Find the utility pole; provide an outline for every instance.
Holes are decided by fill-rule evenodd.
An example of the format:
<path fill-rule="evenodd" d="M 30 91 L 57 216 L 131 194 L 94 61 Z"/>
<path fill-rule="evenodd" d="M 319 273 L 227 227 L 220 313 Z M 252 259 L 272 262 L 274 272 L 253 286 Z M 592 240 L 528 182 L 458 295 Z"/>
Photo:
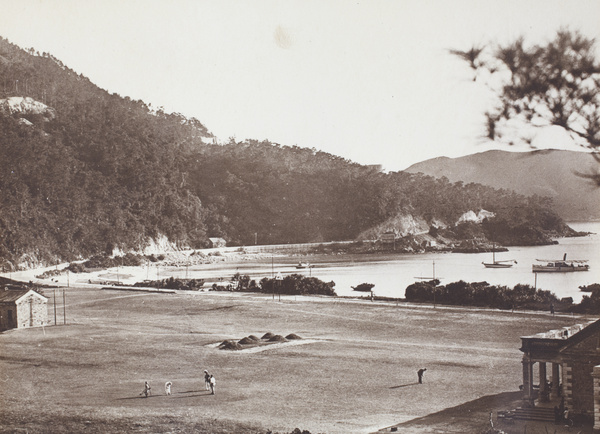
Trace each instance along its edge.
<path fill-rule="evenodd" d="M 278 294 L 279 302 L 281 301 L 281 286 L 283 278 L 280 271 L 275 279 L 275 281 L 277 285 L 278 290 Z"/>
<path fill-rule="evenodd" d="M 56 288 L 54 288 L 54 317 L 55 327 L 57 324 L 57 319 L 56 302 Z"/>
<path fill-rule="evenodd" d="M 436 291 L 435 282 L 432 282 L 434 284 L 433 293 L 433 304 L 434 310 L 436 307 Z M 432 272 L 433 276 L 433 281 L 435 280 L 435 261 L 433 261 L 432 265 L 433 269 Z"/>

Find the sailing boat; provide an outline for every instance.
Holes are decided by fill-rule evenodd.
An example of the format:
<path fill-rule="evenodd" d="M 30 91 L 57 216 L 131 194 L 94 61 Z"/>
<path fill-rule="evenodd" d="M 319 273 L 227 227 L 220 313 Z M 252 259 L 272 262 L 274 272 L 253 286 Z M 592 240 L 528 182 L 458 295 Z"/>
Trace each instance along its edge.
<path fill-rule="evenodd" d="M 513 266 L 514 264 L 518 264 L 516 260 L 503 260 L 497 261 L 495 258 L 495 252 L 496 248 L 495 243 L 492 251 L 493 255 L 493 259 L 491 263 L 487 262 L 482 262 L 483 265 L 487 268 L 509 268 Z"/>
<path fill-rule="evenodd" d="M 432 264 L 433 269 L 432 276 L 430 277 L 416 276 L 413 278 L 418 279 L 424 281 L 428 281 L 433 282 L 437 281 L 438 282 L 434 284 L 437 285 L 438 285 L 440 281 L 441 277 L 437 277 L 436 279 L 435 272 L 435 261 L 433 261 Z"/>

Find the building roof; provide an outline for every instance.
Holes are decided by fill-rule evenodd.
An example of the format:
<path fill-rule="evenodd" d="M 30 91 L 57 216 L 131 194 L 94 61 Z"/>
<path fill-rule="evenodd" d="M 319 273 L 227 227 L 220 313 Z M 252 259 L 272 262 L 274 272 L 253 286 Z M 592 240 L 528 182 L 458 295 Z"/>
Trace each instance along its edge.
<path fill-rule="evenodd" d="M 523 336 L 522 339 L 526 338 L 549 339 L 556 339 L 565 340 L 569 338 L 582 330 L 587 327 L 599 321 L 595 320 L 580 324 L 576 324 L 572 326 L 540 333 L 530 336 Z"/>
<path fill-rule="evenodd" d="M 40 294 L 30 289 L 0 289 L 0 303 L 16 303 L 18 300 L 27 295 L 31 292 L 37 296 L 47 300 L 47 298 Z"/>
<path fill-rule="evenodd" d="M 522 346 L 520 350 L 524 352 L 536 352 L 536 354 L 545 353 L 554 353 L 561 352 L 571 347 L 592 335 L 600 332 L 600 320 L 593 320 L 584 323 L 536 334 L 531 336 L 521 336 Z"/>

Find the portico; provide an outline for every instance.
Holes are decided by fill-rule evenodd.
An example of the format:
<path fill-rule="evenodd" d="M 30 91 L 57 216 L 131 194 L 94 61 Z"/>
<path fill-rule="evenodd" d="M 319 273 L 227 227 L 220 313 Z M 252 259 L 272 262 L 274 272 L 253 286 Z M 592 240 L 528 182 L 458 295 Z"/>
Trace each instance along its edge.
<path fill-rule="evenodd" d="M 600 365 L 600 319 L 531 336 L 521 337 L 523 357 L 522 361 L 523 375 L 523 396 L 526 406 L 551 405 L 561 402 L 575 415 L 586 417 L 596 416 L 594 428 L 600 431 L 600 379 L 594 379 L 594 366 Z M 536 376 L 538 381 L 537 390 L 533 383 Z M 596 375 L 600 375 L 600 367 L 598 367 Z"/>

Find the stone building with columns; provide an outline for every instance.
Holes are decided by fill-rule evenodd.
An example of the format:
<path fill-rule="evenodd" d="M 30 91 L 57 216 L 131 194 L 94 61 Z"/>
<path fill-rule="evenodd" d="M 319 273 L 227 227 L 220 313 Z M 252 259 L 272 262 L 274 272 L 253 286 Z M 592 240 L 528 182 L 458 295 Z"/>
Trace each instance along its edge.
<path fill-rule="evenodd" d="M 521 337 L 522 345 L 520 349 L 523 353 L 523 398 L 528 406 L 543 405 L 553 405 L 564 399 L 564 405 L 569 408 L 572 415 L 580 415 L 594 420 L 594 430 L 600 430 L 600 319 L 531 336 Z M 538 390 L 534 390 L 535 379 L 538 383 Z"/>

